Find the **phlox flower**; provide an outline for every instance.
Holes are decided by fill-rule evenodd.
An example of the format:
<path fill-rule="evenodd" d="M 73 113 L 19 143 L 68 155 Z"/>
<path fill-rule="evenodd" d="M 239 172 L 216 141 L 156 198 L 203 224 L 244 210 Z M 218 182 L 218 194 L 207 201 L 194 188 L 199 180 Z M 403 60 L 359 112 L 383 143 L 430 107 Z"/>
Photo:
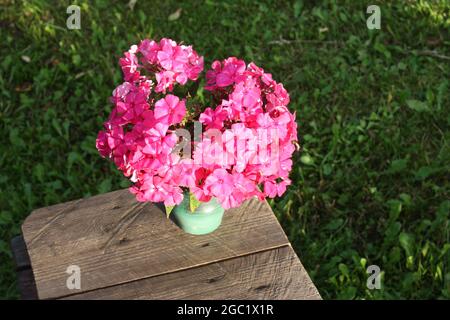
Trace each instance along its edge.
<path fill-rule="evenodd" d="M 278 183 L 269 180 L 264 182 L 264 192 L 265 196 L 272 198 L 274 198 L 277 196 L 281 196 L 285 192 L 288 185 L 290 185 L 291 181 L 290 182 L 289 178 Z"/>
<path fill-rule="evenodd" d="M 151 64 L 155 64 L 157 61 L 157 56 L 160 49 L 161 49 L 159 44 L 153 40 L 145 39 L 144 38 L 139 45 L 138 50 L 143 56 L 144 61 L 147 63 Z"/>
<path fill-rule="evenodd" d="M 119 63 L 122 68 L 123 74 L 124 72 L 124 77 L 125 81 L 135 81 L 140 77 L 140 73 L 138 70 L 138 59 L 134 52 L 130 50 L 124 54 L 124 57 L 119 60 Z"/>
<path fill-rule="evenodd" d="M 219 107 L 218 107 L 214 110 L 211 108 L 207 108 L 200 114 L 199 118 L 199 122 L 203 123 L 206 127 L 206 129 L 219 129 L 223 128 L 223 123 L 226 118 L 227 118 L 227 113 L 225 109 L 224 111 L 220 105 Z"/>
<path fill-rule="evenodd" d="M 151 155 L 155 155 L 164 154 L 166 155 L 170 153 L 172 149 L 175 145 L 177 141 L 177 137 L 175 133 L 168 133 L 168 125 L 161 123 L 156 123 L 154 127 L 149 130 L 148 131 L 144 138 L 145 146 L 142 150 L 143 153 Z"/>
<path fill-rule="evenodd" d="M 227 170 L 221 168 L 217 168 L 205 179 L 205 187 L 211 194 L 219 199 L 229 196 L 232 193 L 234 185 L 234 180 L 232 175 L 227 172 Z"/>
<path fill-rule="evenodd" d="M 180 186 L 188 187 L 192 188 L 196 186 L 196 170 L 199 168 L 194 163 L 193 159 L 187 159 L 187 158 L 181 160 L 178 165 L 179 182 Z"/>
<path fill-rule="evenodd" d="M 218 61 L 214 61 L 212 65 L 212 69 L 206 73 L 207 82 L 207 86 L 204 88 L 208 90 L 213 90 L 217 88 L 226 87 L 231 85 L 235 82 L 239 80 L 244 73 L 246 68 L 245 62 L 234 57 L 230 57 L 221 63 Z"/>
<path fill-rule="evenodd" d="M 106 157 L 110 155 L 111 151 L 111 148 L 109 147 L 108 140 L 108 136 L 106 132 L 104 131 L 100 131 L 98 134 L 96 141 L 96 147 L 102 157 Z"/>
<path fill-rule="evenodd" d="M 190 187 L 190 190 L 195 196 L 199 201 L 207 202 L 211 199 L 211 195 L 209 191 L 205 186 L 205 182 L 207 177 L 211 174 L 211 170 L 209 170 L 203 167 L 196 167 L 195 174 L 195 186 Z"/>
<path fill-rule="evenodd" d="M 188 57 L 187 53 L 183 50 L 182 46 L 177 46 L 176 42 L 169 39 L 163 38 L 160 42 L 160 50 L 157 54 L 157 59 L 160 64 L 164 69 L 179 72 L 183 71 L 184 66 L 188 61 Z"/>
<path fill-rule="evenodd" d="M 148 201 L 157 202 L 164 202 L 165 205 L 170 206 L 181 203 L 183 197 L 182 193 L 182 189 L 178 187 L 173 185 L 162 177 L 156 175 L 144 174 L 143 178 L 136 183 L 136 185 L 130 188 L 130 192 L 134 193 L 138 201 L 144 202 Z"/>
<path fill-rule="evenodd" d="M 155 103 L 154 113 L 155 121 L 165 124 L 169 126 L 180 122 L 184 118 L 186 111 L 185 100 L 181 100 L 176 96 L 169 94 L 166 97 L 160 100 Z"/>

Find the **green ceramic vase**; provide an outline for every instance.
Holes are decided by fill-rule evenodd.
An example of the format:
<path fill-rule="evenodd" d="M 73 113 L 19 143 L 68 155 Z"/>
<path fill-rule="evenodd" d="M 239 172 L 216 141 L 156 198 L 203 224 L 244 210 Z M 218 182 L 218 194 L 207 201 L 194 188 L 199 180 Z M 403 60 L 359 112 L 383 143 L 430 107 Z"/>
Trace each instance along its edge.
<path fill-rule="evenodd" d="M 189 206 L 189 196 L 185 194 L 183 202 L 173 208 L 172 213 L 175 220 L 179 227 L 189 234 L 198 235 L 202 235 L 210 233 L 217 229 L 221 225 L 224 210 L 214 197 L 208 202 L 204 202 L 193 212 L 190 211 Z"/>

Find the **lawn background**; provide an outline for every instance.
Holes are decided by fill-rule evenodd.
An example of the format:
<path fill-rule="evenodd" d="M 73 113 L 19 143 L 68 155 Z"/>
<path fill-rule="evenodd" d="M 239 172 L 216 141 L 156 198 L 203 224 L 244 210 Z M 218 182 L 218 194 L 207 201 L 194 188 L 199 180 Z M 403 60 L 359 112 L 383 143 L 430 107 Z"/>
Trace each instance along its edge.
<path fill-rule="evenodd" d="M 207 68 L 212 61 L 234 55 L 261 66 L 286 86 L 291 96 L 290 109 L 296 110 L 302 152 L 296 155 L 292 174 L 293 184 L 283 198 L 270 202 L 283 227 L 323 298 L 357 299 L 400 298 L 450 298 L 449 180 L 450 140 L 450 68 L 449 5 L 448 1 L 193 1 L 137 1 L 132 10 L 125 1 L 23 1 L 1 0 L 0 17 L 0 298 L 18 298 L 9 240 L 19 234 L 22 220 L 35 208 L 127 187 L 127 181 L 95 150 L 95 138 L 111 109 L 107 98 L 122 79 L 117 60 L 129 46 L 146 37 L 155 38 L 167 37 L 190 44 L 205 57 Z M 382 290 L 368 290 L 366 267 L 374 264 L 380 266 L 382 273 Z M 70 3 L 81 6 L 81 30 L 68 30 L 66 8 Z M 381 9 L 381 30 L 367 30 L 368 4 L 378 4 Z M 181 8 L 179 17 L 172 14 Z"/>

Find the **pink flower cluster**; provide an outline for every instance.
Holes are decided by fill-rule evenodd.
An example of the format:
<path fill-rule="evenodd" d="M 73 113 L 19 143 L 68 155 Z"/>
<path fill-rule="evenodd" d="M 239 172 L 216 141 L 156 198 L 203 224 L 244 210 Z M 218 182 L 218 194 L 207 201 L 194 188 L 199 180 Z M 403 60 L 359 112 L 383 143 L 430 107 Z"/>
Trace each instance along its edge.
<path fill-rule="evenodd" d="M 177 45 L 173 40 L 163 39 L 158 43 L 152 40 L 143 40 L 139 46 L 133 46 L 120 61 L 124 75 L 125 82 L 116 88 L 111 99 L 114 107 L 103 131 L 98 134 L 97 148 L 102 156 L 112 159 L 116 165 L 134 184 L 130 189 L 139 201 L 163 202 L 169 206 L 181 203 L 185 191 L 189 190 L 201 201 L 207 201 L 215 196 L 225 209 L 239 206 L 244 201 L 255 196 L 260 198 L 281 196 L 291 182 L 288 177 L 292 164 L 291 156 L 295 149 L 294 143 L 297 139 L 297 127 L 294 115 L 287 108 L 289 96 L 283 85 L 273 80 L 271 75 L 251 62 L 247 67 L 244 61 L 231 57 L 221 62 L 216 60 L 206 75 L 206 89 L 212 93 L 211 104 L 195 115 L 203 126 L 200 141 L 190 142 L 193 149 L 193 155 L 178 151 L 177 145 L 180 139 L 174 131 L 183 127 L 187 111 L 186 98 L 182 99 L 170 93 L 176 84 L 183 85 L 189 80 L 196 80 L 203 67 L 203 59 L 189 46 Z"/>
<path fill-rule="evenodd" d="M 197 80 L 199 74 L 203 69 L 203 57 L 200 57 L 192 48 L 192 46 L 179 45 L 174 41 L 170 39 L 162 38 L 159 43 L 148 39 L 142 40 L 139 46 L 133 45 L 124 55 L 119 61 L 123 72 L 125 81 L 133 82 L 142 79 L 141 72 L 144 69 L 148 71 L 154 72 L 157 83 L 156 87 L 154 88 L 155 92 L 161 92 L 172 91 L 174 84 L 185 85 L 188 80 Z M 139 55 L 142 59 L 140 64 Z"/>
<path fill-rule="evenodd" d="M 212 63 L 212 69 L 206 72 L 207 85 L 206 89 L 212 91 L 213 95 L 222 99 L 214 108 L 208 108 L 198 117 L 205 127 L 202 141 L 198 143 L 194 151 L 194 162 L 209 173 L 203 184 L 191 188 L 199 199 L 205 201 L 214 195 L 225 208 L 240 206 L 242 202 L 254 196 L 260 198 L 281 196 L 291 182 L 288 177 L 292 164 L 292 153 L 296 150 L 293 142 L 297 140 L 297 126 L 294 115 L 288 111 L 289 95 L 282 85 L 273 80 L 271 75 L 251 62 L 247 67 L 245 62 L 234 57 Z"/>

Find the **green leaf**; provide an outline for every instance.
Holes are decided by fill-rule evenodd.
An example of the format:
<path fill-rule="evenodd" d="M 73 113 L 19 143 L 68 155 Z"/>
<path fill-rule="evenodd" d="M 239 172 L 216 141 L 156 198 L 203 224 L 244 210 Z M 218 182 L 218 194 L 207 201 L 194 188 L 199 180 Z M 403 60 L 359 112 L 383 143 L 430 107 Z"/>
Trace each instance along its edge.
<path fill-rule="evenodd" d="M 26 145 L 24 141 L 20 136 L 19 131 L 17 128 L 13 128 L 9 133 L 9 139 L 13 146 L 23 147 L 27 146 Z"/>
<path fill-rule="evenodd" d="M 331 174 L 332 170 L 332 166 L 329 164 L 324 164 L 322 170 L 323 170 L 323 174 L 327 176 L 329 176 Z"/>
<path fill-rule="evenodd" d="M 130 180 L 126 179 L 122 179 L 119 184 L 120 187 L 122 188 L 126 188 L 130 187 L 132 183 L 131 182 Z"/>
<path fill-rule="evenodd" d="M 174 21 L 180 18 L 180 17 L 182 10 L 181 8 L 178 8 L 176 11 L 169 15 L 168 20 L 170 21 Z"/>
<path fill-rule="evenodd" d="M 401 62 L 397 64 L 397 67 L 399 70 L 403 70 L 402 71 L 407 69 L 407 65 L 405 63 Z"/>
<path fill-rule="evenodd" d="M 344 287 L 344 288 L 341 293 L 340 293 L 338 297 L 339 299 L 350 300 L 355 298 L 357 291 L 357 289 L 356 288 L 352 286 L 347 286 L 349 287 Z"/>
<path fill-rule="evenodd" d="M 330 221 L 325 227 L 325 229 L 331 230 L 335 230 L 339 228 L 344 222 L 344 219 L 340 218 L 338 218 Z"/>
<path fill-rule="evenodd" d="M 398 200 L 392 199 L 394 200 L 389 200 L 387 203 L 389 207 L 389 217 L 391 221 L 396 221 L 399 216 L 402 210 L 402 202 Z"/>
<path fill-rule="evenodd" d="M 189 202 L 190 210 L 192 213 L 195 212 L 195 211 L 201 203 L 195 196 L 194 194 L 190 192 L 189 195 Z"/>
<path fill-rule="evenodd" d="M 169 206 L 165 205 L 166 213 L 167 218 L 169 218 L 170 214 L 172 211 L 174 207 L 175 206 Z"/>
<path fill-rule="evenodd" d="M 394 246 L 389 253 L 389 261 L 393 262 L 391 263 L 396 263 L 400 261 L 401 257 L 401 250 L 398 246 Z"/>
<path fill-rule="evenodd" d="M 80 55 L 76 54 L 72 56 L 72 61 L 75 66 L 77 66 L 81 63 L 81 59 Z"/>
<path fill-rule="evenodd" d="M 428 111 L 430 110 L 427 104 L 421 101 L 412 99 L 414 100 L 407 100 L 406 103 L 409 108 L 418 112 L 423 112 Z"/>
<path fill-rule="evenodd" d="M 112 183 L 111 178 L 106 178 L 99 184 L 98 189 L 99 193 L 105 193 L 111 191 L 112 187 Z"/>
<path fill-rule="evenodd" d="M 433 167 L 427 166 L 423 166 L 416 172 L 415 177 L 418 180 L 424 180 L 437 171 L 438 171 L 438 169 Z"/>
<path fill-rule="evenodd" d="M 338 266 L 339 271 L 344 275 L 348 276 L 349 274 L 349 270 L 348 268 L 345 264 L 341 263 Z"/>
<path fill-rule="evenodd" d="M 402 201 L 405 206 L 410 206 L 412 203 L 412 199 L 410 195 L 405 193 L 401 193 L 399 196 L 399 197 Z"/>
<path fill-rule="evenodd" d="M 302 163 L 306 164 L 307 165 L 312 165 L 314 162 L 312 157 L 307 154 L 303 154 L 305 155 L 302 155 L 300 159 Z"/>
<path fill-rule="evenodd" d="M 360 264 L 363 269 L 364 269 L 366 268 L 367 260 L 368 259 L 362 258 L 360 260 Z"/>
<path fill-rule="evenodd" d="M 67 166 L 69 171 L 70 171 L 74 163 L 79 163 L 84 165 L 85 164 L 84 160 L 80 154 L 74 151 L 70 151 L 67 158 Z"/>
<path fill-rule="evenodd" d="M 45 181 L 44 180 L 45 172 L 45 167 L 40 163 L 38 163 L 33 169 L 33 175 L 41 182 Z"/>
<path fill-rule="evenodd" d="M 412 235 L 408 233 L 402 232 L 399 236 L 399 240 L 400 244 L 405 251 L 408 257 L 413 255 L 413 253 L 414 239 Z"/>
<path fill-rule="evenodd" d="M 54 118 L 53 118 L 51 122 L 53 127 L 57 132 L 60 136 L 63 136 L 62 127 L 61 129 L 60 121 L 58 119 Z"/>
<path fill-rule="evenodd" d="M 340 12 L 339 15 L 341 21 L 346 22 L 348 21 L 347 17 L 344 13 Z"/>
<path fill-rule="evenodd" d="M 397 159 L 392 161 L 390 166 L 388 170 L 387 171 L 388 173 L 393 174 L 404 171 L 407 167 L 408 161 L 408 159 Z"/>
<path fill-rule="evenodd" d="M 450 201 L 448 200 L 444 200 L 439 206 L 436 212 L 436 214 L 437 218 L 441 221 L 444 221 L 449 216 L 450 210 Z"/>
<path fill-rule="evenodd" d="M 385 243 L 389 244 L 390 242 L 391 241 L 395 239 L 396 235 L 400 232 L 401 228 L 401 223 L 397 221 L 390 224 L 389 225 L 385 232 L 386 237 L 385 239 Z"/>
<path fill-rule="evenodd" d="M 450 243 L 446 243 L 448 244 L 445 244 L 441 250 L 439 257 L 439 259 L 440 259 L 446 255 L 449 250 L 450 252 Z"/>
<path fill-rule="evenodd" d="M 422 247 L 421 252 L 423 257 L 426 257 L 427 253 L 428 253 L 429 249 L 430 246 L 428 240 L 425 245 Z"/>
<path fill-rule="evenodd" d="M 408 256 L 406 262 L 406 267 L 411 270 L 413 269 L 414 265 L 414 257 L 412 256 Z"/>
<path fill-rule="evenodd" d="M 294 17 L 297 18 L 300 16 L 303 5 L 302 1 L 296 1 L 294 4 Z"/>
<path fill-rule="evenodd" d="M 379 52 L 383 54 L 387 59 L 389 59 L 391 58 L 391 54 L 388 49 L 387 47 L 382 44 L 378 42 L 374 44 L 374 49 Z"/>

